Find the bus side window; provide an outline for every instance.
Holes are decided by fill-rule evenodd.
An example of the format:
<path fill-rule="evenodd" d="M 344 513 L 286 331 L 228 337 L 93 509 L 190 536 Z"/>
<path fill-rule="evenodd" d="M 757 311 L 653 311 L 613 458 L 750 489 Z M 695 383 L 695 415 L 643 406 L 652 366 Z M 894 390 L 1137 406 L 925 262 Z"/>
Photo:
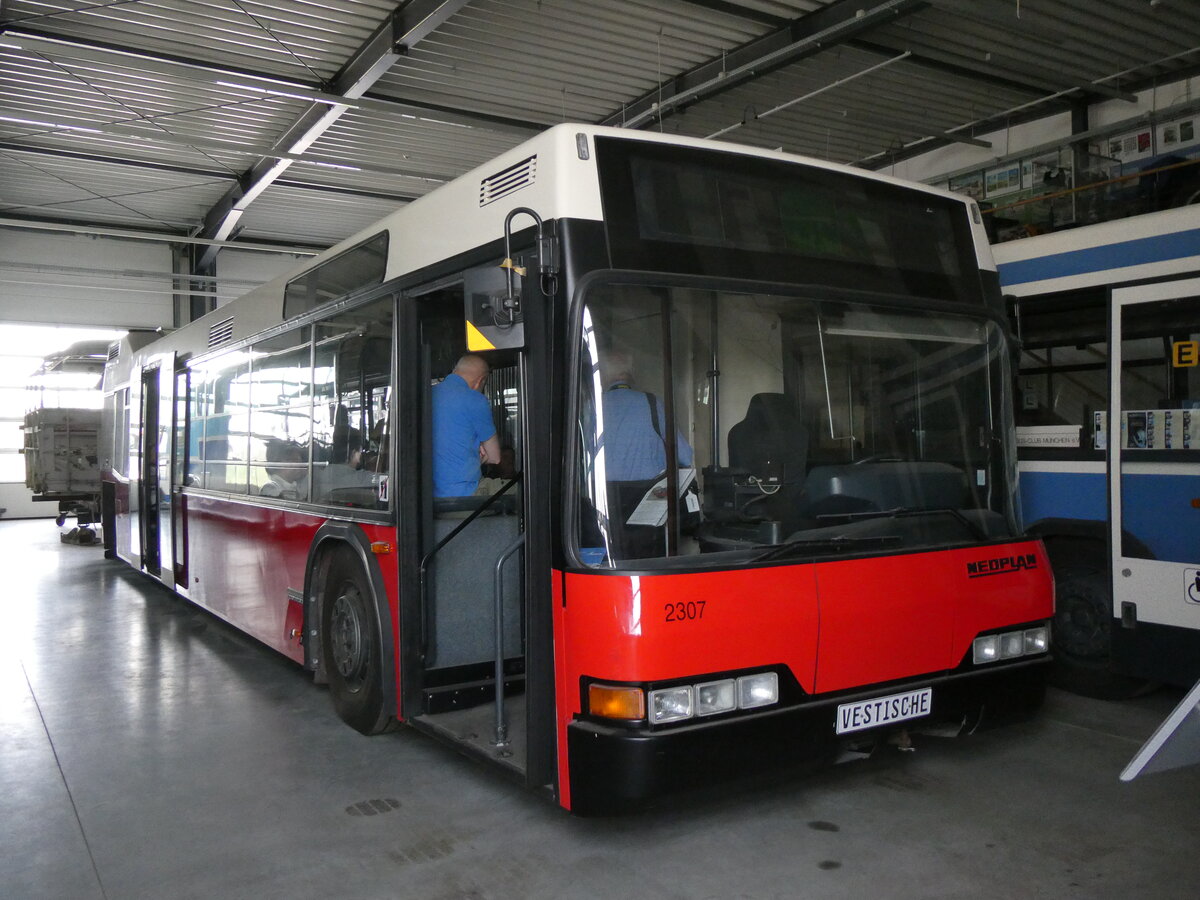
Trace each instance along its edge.
<path fill-rule="evenodd" d="M 299 500 L 308 500 L 308 461 L 312 414 L 310 386 L 312 374 L 308 327 L 288 332 L 257 344 L 253 347 L 252 376 L 250 396 L 250 493 Z"/>
<path fill-rule="evenodd" d="M 388 432 L 391 382 L 393 298 L 389 297 L 339 314 L 316 324 L 315 341 L 313 440 L 313 502 L 373 509 L 387 506 L 386 469 L 380 469 L 380 447 Z"/>
<path fill-rule="evenodd" d="M 249 362 L 233 360 L 219 374 L 216 385 L 216 413 L 209 421 L 209 426 L 217 426 L 207 448 L 209 459 L 213 460 L 209 468 L 209 476 L 215 482 L 212 486 L 225 491 L 242 494 L 247 493 L 249 480 L 248 457 L 249 446 L 250 376 Z"/>

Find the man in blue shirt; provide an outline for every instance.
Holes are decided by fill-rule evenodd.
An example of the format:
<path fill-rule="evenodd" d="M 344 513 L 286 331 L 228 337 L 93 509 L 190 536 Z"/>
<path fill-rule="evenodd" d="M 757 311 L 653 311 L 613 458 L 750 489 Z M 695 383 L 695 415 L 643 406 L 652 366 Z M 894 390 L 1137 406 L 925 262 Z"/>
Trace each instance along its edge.
<path fill-rule="evenodd" d="M 460 358 L 453 372 L 432 388 L 433 466 L 434 497 L 460 497 L 473 495 L 479 485 L 481 464 L 500 462 L 500 448 L 489 404 L 481 391 L 490 371 L 487 362 L 477 354 L 467 354 Z"/>
<path fill-rule="evenodd" d="M 637 481 L 655 478 L 666 470 L 666 449 L 663 435 L 666 425 L 665 408 L 661 399 L 632 388 L 632 364 L 629 354 L 621 350 L 608 351 L 603 363 L 603 373 L 607 388 L 602 397 L 603 426 L 602 445 L 604 449 L 606 478 L 610 481 Z M 676 462 L 679 467 L 691 466 L 693 458 L 692 449 L 676 429 Z M 650 402 L 655 402 L 658 425 L 656 429 L 651 412 Z"/>

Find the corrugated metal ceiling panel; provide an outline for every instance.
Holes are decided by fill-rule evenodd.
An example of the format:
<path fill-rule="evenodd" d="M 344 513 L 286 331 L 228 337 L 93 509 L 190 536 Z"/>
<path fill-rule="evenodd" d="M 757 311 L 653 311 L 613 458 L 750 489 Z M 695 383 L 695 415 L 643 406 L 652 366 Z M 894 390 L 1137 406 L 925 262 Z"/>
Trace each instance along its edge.
<path fill-rule="evenodd" d="M 152 229 L 187 229 L 224 192 L 229 182 L 222 179 L 209 179 L 177 173 L 145 170 L 132 171 L 123 165 L 80 161 L 0 150 L 5 171 L 18 176 L 9 180 L 0 195 L 0 216 L 43 216 L 74 221 L 87 221 Z"/>
<path fill-rule="evenodd" d="M 766 26 L 676 0 L 655 3 L 600 0 L 588 3 L 527 0 L 477 0 L 452 17 L 441 29 L 402 58 L 378 84 L 378 94 L 497 115 L 536 120 L 548 125 L 563 121 L 596 121 L 620 108 L 622 103 L 656 86 L 661 80 L 699 64 L 766 31 Z"/>
<path fill-rule="evenodd" d="M 320 156 L 386 172 L 407 173 L 433 181 L 434 186 L 492 158 L 520 142 L 520 136 L 420 119 L 381 116 L 350 111 L 313 144 L 313 152 Z"/>
<path fill-rule="evenodd" d="M 310 190 L 277 184 L 257 202 L 251 205 L 239 223 L 248 237 L 286 241 L 294 240 L 296 233 L 295 222 L 304 222 L 304 232 L 313 243 L 332 244 L 367 227 L 403 205 L 392 201 Z"/>
<path fill-rule="evenodd" d="M 852 7 L 824 0 L 473 0 L 441 21 L 334 123 L 312 141 L 277 183 L 265 185 L 239 223 L 242 236 L 287 241 L 335 241 L 381 214 L 507 149 L 538 128 L 564 120 L 603 121 L 641 100 L 666 99 L 664 130 L 704 136 L 737 125 L 724 137 L 849 162 L 869 158 L 877 165 L 904 145 L 928 146 L 955 128 L 968 135 L 979 120 L 1000 128 L 1018 111 L 1059 112 L 1080 95 L 1071 89 L 1092 84 L 1091 100 L 1195 71 L 1200 64 L 1200 5 L 1194 0 L 1106 0 L 932 0 L 926 5 L 864 0 Z M 188 233 L 199 228 L 237 176 L 251 186 L 251 167 L 288 149 L 279 141 L 297 122 L 331 108 L 330 80 L 398 6 L 390 0 L 150 0 L 110 3 L 91 0 L 5 0 L 0 48 L 0 192 L 6 207 L 36 218 L 124 222 Z M 839 10 L 861 9 L 868 18 L 881 6 L 902 13 L 845 41 L 825 40 L 816 54 L 780 67 L 762 65 L 747 82 L 710 84 L 716 93 L 675 113 L 669 82 L 777 32 L 783 44 L 810 32 L 802 17 L 820 13 L 821 28 L 838 20 Z M 855 74 L 905 51 L 912 56 L 869 75 Z M 815 95 L 763 118 L 765 112 L 807 94 Z M 255 75 L 288 79 L 267 88 Z M 799 19 L 796 31 L 779 32 L 781 24 Z"/>
<path fill-rule="evenodd" d="M 97 3 L 80 0 L 12 0 L 7 5 L 6 19 L 16 28 L 49 28 L 66 37 L 82 37 L 119 46 L 133 46 L 146 51 L 182 55 L 223 65 L 315 81 L 328 79 L 396 5 L 385 0 L 321 0 L 319 5 L 288 0 L 140 0 L 134 3 Z"/>
<path fill-rule="evenodd" d="M 689 108 L 686 114 L 665 120 L 672 132 L 781 149 L 841 162 L 857 160 L 884 147 L 897 147 L 928 134 L 938 133 L 1028 100 L 1027 94 L 997 86 L 985 98 L 966 80 L 930 70 L 910 61 L 847 47 L 794 65 Z M 888 62 L 885 68 L 872 68 Z"/>

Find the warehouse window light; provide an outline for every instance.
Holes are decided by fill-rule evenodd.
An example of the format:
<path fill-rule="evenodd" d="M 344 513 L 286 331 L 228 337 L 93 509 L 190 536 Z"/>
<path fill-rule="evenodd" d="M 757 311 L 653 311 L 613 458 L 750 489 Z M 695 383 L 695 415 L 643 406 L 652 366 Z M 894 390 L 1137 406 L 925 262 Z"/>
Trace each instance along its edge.
<path fill-rule="evenodd" d="M 25 480 L 24 461 L 19 451 L 24 444 L 22 425 L 27 411 L 42 406 L 97 409 L 102 405 L 99 376 L 103 366 L 103 358 L 94 359 L 89 366 L 87 356 L 98 356 L 98 348 L 125 335 L 124 331 L 67 327 L 0 324 L 0 483 L 23 484 Z"/>

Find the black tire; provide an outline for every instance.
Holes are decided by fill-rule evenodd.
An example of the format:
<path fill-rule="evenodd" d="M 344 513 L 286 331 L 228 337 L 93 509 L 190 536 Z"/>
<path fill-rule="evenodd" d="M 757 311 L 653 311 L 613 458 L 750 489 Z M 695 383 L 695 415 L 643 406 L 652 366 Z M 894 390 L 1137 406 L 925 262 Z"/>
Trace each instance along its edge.
<path fill-rule="evenodd" d="M 348 548 L 333 551 L 326 571 L 321 607 L 321 652 L 335 710 L 343 721 L 362 734 L 376 734 L 388 730 L 394 721 L 383 703 L 383 655 L 374 595 L 361 563 Z"/>
<path fill-rule="evenodd" d="M 1126 699 L 1145 692 L 1151 685 L 1144 680 L 1119 674 L 1112 669 L 1112 638 L 1113 618 L 1111 585 L 1108 572 L 1107 549 L 1103 544 L 1083 539 L 1059 538 L 1046 541 L 1055 579 L 1056 609 L 1053 630 L 1054 663 L 1050 673 L 1050 684 L 1080 695 L 1100 699 Z"/>

